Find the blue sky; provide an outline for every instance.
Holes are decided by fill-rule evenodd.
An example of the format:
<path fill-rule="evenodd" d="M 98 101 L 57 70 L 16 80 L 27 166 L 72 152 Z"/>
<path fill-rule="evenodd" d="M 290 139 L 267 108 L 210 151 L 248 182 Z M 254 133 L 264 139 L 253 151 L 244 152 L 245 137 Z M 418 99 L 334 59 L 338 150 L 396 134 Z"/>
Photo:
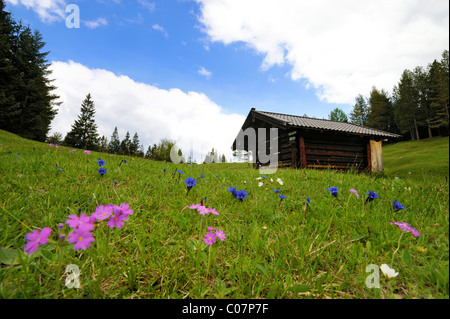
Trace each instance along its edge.
<path fill-rule="evenodd" d="M 180 145 L 199 144 L 203 155 L 211 146 L 226 152 L 251 108 L 276 112 L 326 118 L 332 109 L 339 107 L 349 114 L 357 94 L 368 96 L 372 86 L 391 92 L 404 69 L 427 64 L 440 57 L 443 50 L 448 49 L 448 2 L 440 0 L 418 1 L 330 1 L 208 0 L 6 0 L 7 8 L 16 20 L 20 19 L 42 33 L 58 90 L 62 103 L 51 129 L 65 134 L 78 114 L 80 105 L 87 93 L 92 93 L 97 109 L 96 119 L 101 134 L 110 137 L 116 125 L 121 139 L 127 131 L 138 133 L 145 148 L 165 137 L 180 140 Z M 76 4 L 80 10 L 81 28 L 67 28 L 65 20 L 69 14 L 64 11 L 69 4 Z"/>

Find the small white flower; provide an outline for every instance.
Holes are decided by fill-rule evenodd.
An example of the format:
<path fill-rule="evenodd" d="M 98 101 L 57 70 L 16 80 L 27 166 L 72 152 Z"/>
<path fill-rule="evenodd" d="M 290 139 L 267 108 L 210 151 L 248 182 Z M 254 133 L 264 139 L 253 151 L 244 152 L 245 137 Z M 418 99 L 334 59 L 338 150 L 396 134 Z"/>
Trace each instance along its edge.
<path fill-rule="evenodd" d="M 381 270 L 384 275 L 387 279 L 390 279 L 395 277 L 400 273 L 396 272 L 395 271 L 395 270 L 391 268 L 386 264 L 382 264 L 380 267 Z"/>
<path fill-rule="evenodd" d="M 270 182 L 273 183 L 273 179 L 271 178 L 270 177 Z"/>
<path fill-rule="evenodd" d="M 264 183 L 263 182 L 259 182 L 258 186 L 261 187 L 262 187 Z"/>
<path fill-rule="evenodd" d="M 261 180 L 262 178 L 263 177 L 260 177 L 256 178 L 256 180 Z"/>
<path fill-rule="evenodd" d="M 277 182 L 281 185 L 283 185 L 283 181 L 279 178 L 277 178 Z"/>

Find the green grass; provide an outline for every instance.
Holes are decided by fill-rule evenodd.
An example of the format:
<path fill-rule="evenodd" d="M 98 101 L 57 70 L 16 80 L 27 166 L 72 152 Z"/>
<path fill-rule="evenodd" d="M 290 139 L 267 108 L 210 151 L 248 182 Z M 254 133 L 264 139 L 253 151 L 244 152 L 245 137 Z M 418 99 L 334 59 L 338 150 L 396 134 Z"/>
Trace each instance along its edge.
<path fill-rule="evenodd" d="M 389 175 L 395 175 L 401 177 L 411 176 L 414 179 L 420 179 L 447 176 L 449 175 L 449 137 L 435 138 L 416 141 L 412 141 L 404 142 L 383 146 L 383 158 L 385 165 L 385 173 Z"/>
<path fill-rule="evenodd" d="M 386 172 L 382 174 L 363 174 L 322 170 L 307 170 L 281 169 L 266 178 L 262 187 L 258 187 L 260 173 L 244 164 L 180 165 L 91 152 L 90 156 L 77 149 L 72 155 L 66 147 L 57 148 L 20 138 L 4 131 L 0 131 L 0 283 L 0 298 L 286 298 L 449 298 L 449 214 L 448 159 L 442 162 L 434 147 L 448 148 L 448 138 L 417 143 L 421 151 L 414 157 L 415 143 L 401 143 L 385 146 L 384 151 Z M 122 229 L 110 229 L 105 222 L 96 222 L 93 234 L 95 240 L 88 250 L 73 251 L 73 244 L 58 239 L 58 233 L 68 234 L 69 228 L 59 229 L 57 225 L 66 221 L 68 214 L 93 213 L 98 205 L 128 203 L 133 212 Z M 44 227 L 53 228 L 51 243 L 40 246 L 37 252 L 29 256 L 23 252 L 26 234 Z M 380 273 L 380 288 L 366 288 L 367 265 L 385 263 L 400 273 L 388 282 Z M 208 247 L 202 240 L 208 226 L 223 229 L 227 238 Z M 70 263 L 80 267 L 80 288 L 67 288 L 65 269 Z M 203 216 L 187 207 L 207 197 L 205 203 L 218 210 L 219 216 L 210 214 Z M 388 223 L 405 220 L 422 235 L 417 238 Z M 242 203 L 226 191 L 230 186 L 248 190 L 249 195 Z M 182 181 L 190 176 L 197 179 L 197 184 L 186 196 L 186 184 Z M 404 166 L 395 159 L 403 155 L 421 161 Z M 105 159 L 107 172 L 104 176 L 98 175 L 98 157 Z M 380 197 L 365 205 L 365 192 L 376 191 Z M 390 209 L 394 199 L 406 206 L 405 210 L 394 212 Z M 339 187 L 338 198 L 332 197 L 327 189 L 333 186 Z M 286 198 L 281 203 L 273 188 L 281 188 Z M 433 153 L 428 163 L 422 154 L 429 146 Z M 349 192 L 350 188 L 357 189 L 360 199 Z M 308 197 L 312 200 L 307 210 L 305 204 Z M 181 178 L 175 173 L 178 169 L 183 171 Z M 276 184 L 276 178 L 281 178 L 283 185 Z M 123 158 L 128 162 L 119 165 Z"/>

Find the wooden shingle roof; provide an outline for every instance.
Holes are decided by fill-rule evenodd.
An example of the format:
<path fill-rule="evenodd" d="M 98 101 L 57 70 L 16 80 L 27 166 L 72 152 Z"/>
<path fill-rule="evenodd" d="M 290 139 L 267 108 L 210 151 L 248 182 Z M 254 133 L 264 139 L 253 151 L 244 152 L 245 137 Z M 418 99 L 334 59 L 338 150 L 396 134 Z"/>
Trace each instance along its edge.
<path fill-rule="evenodd" d="M 353 124 L 328 120 L 312 118 L 301 116 L 283 114 L 270 112 L 260 111 L 252 109 L 250 114 L 263 120 L 267 120 L 282 127 L 296 127 L 309 129 L 333 131 L 341 132 L 350 134 L 382 137 L 387 138 L 401 138 L 400 135 L 375 129 Z"/>

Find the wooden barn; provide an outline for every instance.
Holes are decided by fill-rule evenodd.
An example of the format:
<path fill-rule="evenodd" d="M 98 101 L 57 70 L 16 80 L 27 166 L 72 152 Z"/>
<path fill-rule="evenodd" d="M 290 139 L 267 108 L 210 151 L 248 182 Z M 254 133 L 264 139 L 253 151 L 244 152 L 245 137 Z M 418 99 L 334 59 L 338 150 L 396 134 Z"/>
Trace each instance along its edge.
<path fill-rule="evenodd" d="M 276 149 L 277 161 L 277 167 L 288 166 L 299 168 L 313 168 L 354 169 L 375 172 L 384 170 L 382 155 L 382 141 L 401 139 L 400 135 L 348 123 L 261 111 L 252 108 L 232 146 L 233 151 L 238 150 L 249 150 L 249 138 L 255 138 L 247 133 L 256 132 L 257 142 L 260 134 L 263 142 L 256 146 L 250 147 L 256 155 L 252 154 L 255 167 L 263 165 L 268 161 L 260 161 L 260 156 L 271 153 L 271 148 Z M 271 136 L 269 132 L 278 132 Z M 264 149 L 260 149 L 265 145 Z"/>

